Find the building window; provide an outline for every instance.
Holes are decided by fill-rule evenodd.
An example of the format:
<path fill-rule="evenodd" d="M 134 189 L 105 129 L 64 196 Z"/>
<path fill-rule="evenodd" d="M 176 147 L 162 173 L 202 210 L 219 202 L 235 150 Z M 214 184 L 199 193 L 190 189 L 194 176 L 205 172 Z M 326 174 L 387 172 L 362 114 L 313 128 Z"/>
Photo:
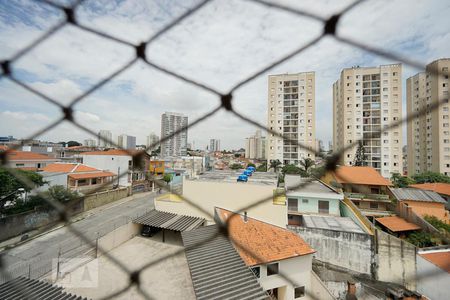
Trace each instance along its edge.
<path fill-rule="evenodd" d="M 16 167 L 24 167 L 24 164 L 20 163 L 18 163 L 17 162 Z"/>
<path fill-rule="evenodd" d="M 288 198 L 288 210 L 291 211 L 298 211 L 298 200 L 295 198 Z"/>
<path fill-rule="evenodd" d="M 370 204 L 370 208 L 373 209 L 378 209 L 378 203 L 374 202 L 371 202 Z"/>
<path fill-rule="evenodd" d="M 260 278 L 260 267 L 258 266 L 256 267 L 252 267 L 251 270 L 257 278 Z"/>
<path fill-rule="evenodd" d="M 308 199 L 302 199 L 302 203 L 306 204 L 310 201 Z"/>
<path fill-rule="evenodd" d="M 296 287 L 294 290 L 294 298 L 300 298 L 305 296 L 305 287 L 303 286 L 299 287 Z"/>
<path fill-rule="evenodd" d="M 328 214 L 329 212 L 329 201 L 320 201 L 319 199 L 319 213 Z"/>
<path fill-rule="evenodd" d="M 278 263 L 274 263 L 272 264 L 268 264 L 267 267 L 267 276 L 269 276 L 273 275 L 278 274 L 279 270 L 279 266 Z"/>

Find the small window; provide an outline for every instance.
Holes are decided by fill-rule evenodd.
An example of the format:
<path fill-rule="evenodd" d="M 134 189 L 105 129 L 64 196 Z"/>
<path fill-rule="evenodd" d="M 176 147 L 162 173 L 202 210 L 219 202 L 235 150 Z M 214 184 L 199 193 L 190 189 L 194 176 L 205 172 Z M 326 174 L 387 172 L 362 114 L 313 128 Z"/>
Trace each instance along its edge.
<path fill-rule="evenodd" d="M 260 278 L 260 267 L 258 266 L 256 267 L 252 267 L 251 270 L 257 278 Z"/>
<path fill-rule="evenodd" d="M 307 199 L 302 199 L 302 203 L 308 204 L 307 203 L 310 201 Z"/>
<path fill-rule="evenodd" d="M 374 202 L 371 202 L 370 204 L 370 208 L 373 209 L 378 209 L 378 203 Z"/>
<path fill-rule="evenodd" d="M 274 263 L 272 264 L 268 264 L 267 267 L 267 276 L 269 276 L 273 275 L 278 274 L 279 270 L 279 268 L 278 263 Z"/>
<path fill-rule="evenodd" d="M 305 295 L 305 287 L 303 286 L 299 287 L 296 287 L 294 290 L 294 298 L 298 298 L 306 296 Z"/>

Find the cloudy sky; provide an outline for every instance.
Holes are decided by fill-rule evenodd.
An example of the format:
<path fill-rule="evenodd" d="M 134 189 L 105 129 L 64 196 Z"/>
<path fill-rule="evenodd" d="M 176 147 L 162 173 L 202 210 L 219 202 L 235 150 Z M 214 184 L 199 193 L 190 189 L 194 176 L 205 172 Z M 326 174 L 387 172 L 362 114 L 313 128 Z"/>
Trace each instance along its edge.
<path fill-rule="evenodd" d="M 235 85 L 271 63 L 307 43 L 322 32 L 322 23 L 248 1 L 216 0 L 204 5 L 200 10 L 163 35 L 148 47 L 146 54 L 149 60 L 170 70 L 225 93 Z M 161 72 L 140 61 L 74 106 L 77 121 L 96 132 L 101 129 L 111 130 L 114 138 L 123 133 L 136 136 L 138 144 L 145 143 L 145 137 L 151 132 L 160 133 L 160 115 L 166 111 L 186 113 L 190 122 L 217 106 L 220 101 L 217 96 Z M 116 43 L 70 25 L 66 25 L 37 47 L 15 62 L 12 69 L 16 77 L 38 91 L 63 104 L 68 103 L 96 83 L 134 58 L 134 48 Z M 424 64 L 442 57 L 450 57 L 450 2 L 446 0 L 393 1 L 374 0 L 366 1 L 353 9 L 340 20 L 338 34 L 383 49 L 388 50 Z M 266 124 L 267 102 L 267 75 L 272 74 L 316 71 L 316 137 L 327 142 L 332 139 L 332 83 L 337 79 L 342 68 L 354 66 L 370 66 L 397 62 L 370 54 L 327 37 L 309 49 L 268 71 L 235 91 L 233 103 L 236 110 L 263 124 Z M 75 12 L 79 23 L 138 45 L 177 17 L 195 5 L 200 1 L 135 0 L 123 1 L 84 1 Z M 62 12 L 38 1 L 6 0 L 0 2 L 0 59 L 5 61 L 65 18 Z M 61 116 L 60 109 L 5 78 L 0 78 L 0 136 L 12 135 L 18 138 L 28 137 Z M 245 138 L 257 129 L 224 112 L 220 112 L 189 131 L 189 142 L 195 142 L 196 148 L 203 148 L 211 137 L 221 139 L 223 149 L 243 147 Z M 353 1 L 318 0 L 298 1 L 281 1 L 286 5 L 305 10 L 327 18 L 348 5 Z M 68 123 L 64 123 L 42 135 L 38 139 L 54 141 L 82 140 L 93 137 Z M 403 65 L 403 81 L 421 70 Z M 70 4 L 70 0 L 52 0 L 58 3 Z"/>

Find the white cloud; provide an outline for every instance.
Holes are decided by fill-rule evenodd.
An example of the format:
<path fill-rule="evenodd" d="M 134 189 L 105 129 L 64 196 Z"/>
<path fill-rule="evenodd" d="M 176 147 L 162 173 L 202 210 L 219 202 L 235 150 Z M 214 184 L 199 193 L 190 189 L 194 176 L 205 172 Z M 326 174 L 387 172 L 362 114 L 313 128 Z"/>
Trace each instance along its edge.
<path fill-rule="evenodd" d="M 176 72 L 225 92 L 238 82 L 310 40 L 322 31 L 322 24 L 257 4 L 243 1 L 213 1 L 148 47 L 147 55 L 149 59 Z M 138 143 L 143 143 L 150 131 L 159 133 L 160 115 L 165 111 L 177 111 L 188 114 L 190 122 L 219 104 L 218 97 L 153 69 L 142 63 L 138 63 L 75 106 L 76 120 L 95 131 L 109 128 L 115 135 L 126 133 L 138 136 Z M 118 68 L 134 56 L 134 49 L 101 38 L 68 25 L 12 66 L 33 87 L 64 104 L 88 89 L 91 85 Z M 396 52 L 425 63 L 448 54 L 450 41 L 448 12 L 450 7 L 447 1 L 419 1 L 413 5 L 406 1 L 383 1 L 363 2 L 340 20 L 338 33 L 377 47 Z M 266 121 L 267 99 L 267 74 L 316 71 L 316 125 L 317 137 L 326 141 L 332 138 L 331 106 L 332 100 L 331 84 L 337 79 L 342 68 L 354 65 L 371 65 L 393 62 L 366 53 L 327 37 L 316 45 L 264 74 L 235 92 L 233 103 L 236 109 L 264 125 Z M 77 11 L 77 18 L 83 24 L 135 43 L 142 42 L 194 3 L 158 1 L 105 1 L 87 1 Z M 61 18 L 61 14 L 45 12 L 40 4 L 28 6 L 21 2 L 16 6 L 20 13 L 12 13 L 13 21 L 0 14 L 0 51 L 8 56 L 22 48 Z M 221 113 L 188 132 L 190 138 L 200 147 L 206 144 L 209 138 L 220 138 L 224 148 L 242 148 L 245 136 L 253 133 L 256 128 L 232 117 L 226 111 Z M 60 115 L 59 111 L 16 86 L 0 81 L 0 106 L 3 111 L 20 111 L 41 114 L 52 120 Z M 282 3 L 327 17 L 337 12 L 353 1 L 291 1 Z M 27 136 L 31 127 L 22 125 L 10 114 L 8 120 L 14 120 L 16 128 L 2 120 L 4 134 Z M 61 125 L 43 137 L 50 139 L 72 139 L 72 131 Z M 418 70 L 405 67 L 403 74 L 404 80 Z M 88 135 L 77 130 L 75 137 L 82 139 Z M 29 19 L 21 19 L 25 13 Z"/>

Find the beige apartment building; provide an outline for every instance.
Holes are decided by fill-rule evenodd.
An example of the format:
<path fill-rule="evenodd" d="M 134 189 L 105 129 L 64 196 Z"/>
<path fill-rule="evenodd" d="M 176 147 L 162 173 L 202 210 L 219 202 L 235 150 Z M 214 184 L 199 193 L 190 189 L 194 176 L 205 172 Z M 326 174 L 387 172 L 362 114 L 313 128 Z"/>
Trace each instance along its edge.
<path fill-rule="evenodd" d="M 281 134 L 292 141 L 288 141 L 269 133 L 267 137 L 267 158 L 269 162 L 272 160 L 280 160 L 283 165 L 292 164 L 298 165 L 301 160 L 305 158 L 315 159 L 314 152 L 298 146 L 297 144 L 300 143 L 311 149 L 315 148 L 315 72 L 304 72 L 302 73 L 292 74 L 270 75 L 268 83 L 268 127 L 273 130 Z"/>
<path fill-rule="evenodd" d="M 402 149 L 402 131 L 401 126 L 394 128 L 382 133 L 379 131 L 400 120 L 402 116 L 402 64 L 392 64 L 375 67 L 355 67 L 343 69 L 339 78 L 333 85 L 333 150 L 338 151 L 357 141 L 362 139 L 367 161 L 367 166 L 374 167 L 384 178 L 390 178 L 392 173 L 403 173 Z M 353 166 L 357 145 L 346 150 L 341 157 L 340 164 Z"/>
<path fill-rule="evenodd" d="M 256 130 L 256 134 L 245 139 L 245 158 L 262 160 L 266 158 L 266 139 L 265 137 L 261 135 L 261 130 Z"/>
<path fill-rule="evenodd" d="M 407 141 L 408 147 L 407 151 L 408 171 L 408 175 L 411 175 L 428 171 L 437 172 L 450 176 L 450 146 L 449 107 L 448 103 L 449 95 L 449 76 L 450 59 L 446 58 L 437 60 L 427 65 L 426 71 L 417 74 L 407 79 L 407 115 L 408 117 L 419 111 L 425 110 L 429 107 L 436 104 L 441 101 L 446 101 L 437 109 L 431 110 L 414 118 L 407 123 Z"/>

